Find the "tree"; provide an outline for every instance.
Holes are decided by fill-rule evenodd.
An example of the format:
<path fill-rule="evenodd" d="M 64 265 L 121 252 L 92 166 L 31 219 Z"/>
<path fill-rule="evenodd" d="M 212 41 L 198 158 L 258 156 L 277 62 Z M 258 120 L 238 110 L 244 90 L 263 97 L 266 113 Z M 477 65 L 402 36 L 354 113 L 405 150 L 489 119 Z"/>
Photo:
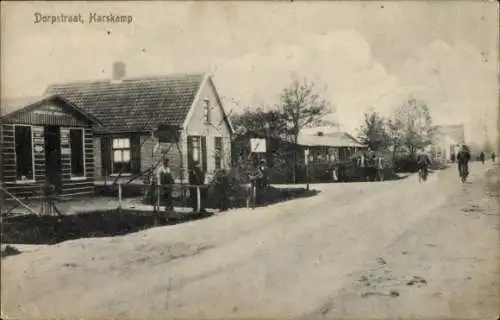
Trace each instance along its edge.
<path fill-rule="evenodd" d="M 264 136 L 275 137 L 273 138 L 283 137 L 286 133 L 286 123 L 285 118 L 279 110 L 262 111 L 261 109 L 253 110 L 247 108 L 243 113 L 231 115 L 231 121 L 235 129 L 235 135 L 241 135 L 250 131 Z"/>
<path fill-rule="evenodd" d="M 328 102 L 320 97 L 320 96 L 315 90 L 314 82 L 309 82 L 305 79 L 299 81 L 296 77 L 289 86 L 284 89 L 281 95 L 281 109 L 286 121 L 287 127 L 287 132 L 292 142 L 297 145 L 299 135 L 302 129 L 317 121 L 321 120 L 324 116 L 332 112 Z M 293 181 L 296 182 L 297 158 L 298 149 L 293 152 Z"/>
<path fill-rule="evenodd" d="M 290 85 L 282 91 L 281 98 L 282 114 L 284 115 L 288 128 L 288 132 L 293 142 L 297 143 L 299 135 L 302 129 L 314 122 L 320 120 L 326 115 L 332 112 L 328 102 L 322 99 L 319 94 L 315 92 L 314 82 L 308 82 L 305 78 L 302 82 L 295 78 Z"/>
<path fill-rule="evenodd" d="M 413 156 L 417 151 L 422 149 L 431 144 L 435 128 L 432 124 L 432 118 L 430 114 L 428 106 L 424 102 L 411 97 L 407 101 L 395 109 L 392 119 L 389 122 L 389 129 L 393 146 L 395 149 L 403 147 Z"/>
<path fill-rule="evenodd" d="M 367 146 L 376 151 L 384 149 L 390 145 L 389 135 L 384 118 L 383 118 L 376 112 L 369 113 L 365 113 L 364 118 L 364 123 L 359 130 L 360 131 L 358 137 L 361 143 Z"/>

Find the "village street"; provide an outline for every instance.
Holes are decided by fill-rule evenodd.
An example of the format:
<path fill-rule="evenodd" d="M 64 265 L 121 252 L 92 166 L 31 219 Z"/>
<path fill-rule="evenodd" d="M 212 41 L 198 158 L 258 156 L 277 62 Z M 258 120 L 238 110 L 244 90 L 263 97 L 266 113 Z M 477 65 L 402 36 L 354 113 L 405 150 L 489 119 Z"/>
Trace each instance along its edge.
<path fill-rule="evenodd" d="M 494 319 L 498 316 L 500 299 L 498 270 L 500 259 L 498 248 L 499 220 L 497 199 L 493 193 L 498 181 L 491 163 L 484 165 L 472 163 L 469 182 L 461 185 L 455 167 L 434 173 L 425 184 L 419 184 L 415 175 L 402 180 L 374 183 L 347 183 L 311 185 L 322 191 L 318 196 L 291 201 L 256 210 L 240 209 L 207 219 L 179 225 L 157 228 L 121 237 L 70 241 L 4 259 L 2 265 L 2 307 L 5 318 L 28 319 L 94 319 L 114 318 L 119 319 L 188 318 L 293 318 L 422 319 L 426 318 L 475 319 Z"/>

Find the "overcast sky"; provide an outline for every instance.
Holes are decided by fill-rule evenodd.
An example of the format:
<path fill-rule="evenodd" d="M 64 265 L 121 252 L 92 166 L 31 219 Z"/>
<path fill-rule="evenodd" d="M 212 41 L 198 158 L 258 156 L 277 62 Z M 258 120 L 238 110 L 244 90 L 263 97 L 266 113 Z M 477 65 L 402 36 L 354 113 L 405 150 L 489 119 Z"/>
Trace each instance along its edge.
<path fill-rule="evenodd" d="M 347 130 L 354 133 L 366 111 L 372 109 L 385 114 L 410 94 L 425 101 L 429 106 L 436 124 L 466 123 L 468 137 L 483 140 L 485 124 L 496 135 L 498 98 L 498 4 L 477 1 L 393 2 L 211 2 L 189 3 L 179 2 L 72 3 L 68 5 L 52 3 L 2 3 L 2 39 L 1 72 L 3 97 L 41 95 L 48 83 L 55 82 L 104 78 L 110 77 L 112 61 L 119 60 L 127 63 L 127 76 L 135 76 L 200 71 L 210 71 L 227 109 L 238 108 L 231 100 L 239 101 L 240 106 L 272 106 L 278 102 L 280 92 L 290 81 L 292 73 L 306 77 L 316 83 L 318 91 L 337 108 L 331 118 L 341 122 Z M 105 24 L 65 24 L 43 25 L 33 23 L 35 11 L 47 14 L 81 14 L 86 21 L 90 12 L 133 15 L 134 23 L 127 25 Z"/>

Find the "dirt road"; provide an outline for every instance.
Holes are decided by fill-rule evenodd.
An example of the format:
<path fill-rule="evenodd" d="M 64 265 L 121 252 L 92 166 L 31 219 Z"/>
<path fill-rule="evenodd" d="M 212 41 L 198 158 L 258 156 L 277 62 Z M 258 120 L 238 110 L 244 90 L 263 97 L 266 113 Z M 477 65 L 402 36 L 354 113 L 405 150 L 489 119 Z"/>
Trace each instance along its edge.
<path fill-rule="evenodd" d="M 469 183 L 461 185 L 454 167 L 430 176 L 426 183 L 419 184 L 415 175 L 400 181 L 377 183 L 332 184 L 317 186 L 322 192 L 316 197 L 292 201 L 252 211 L 243 209 L 208 219 L 180 225 L 152 229 L 123 237 L 70 241 L 3 260 L 2 289 L 3 312 L 10 318 L 27 319 L 57 318 L 72 319 L 118 318 L 122 319 L 185 318 L 296 318 L 423 319 L 427 318 L 474 319 L 494 319 L 499 315 L 500 287 L 499 221 L 497 195 L 492 193 L 498 182 L 498 176 L 486 169 L 492 165 L 473 164 Z"/>

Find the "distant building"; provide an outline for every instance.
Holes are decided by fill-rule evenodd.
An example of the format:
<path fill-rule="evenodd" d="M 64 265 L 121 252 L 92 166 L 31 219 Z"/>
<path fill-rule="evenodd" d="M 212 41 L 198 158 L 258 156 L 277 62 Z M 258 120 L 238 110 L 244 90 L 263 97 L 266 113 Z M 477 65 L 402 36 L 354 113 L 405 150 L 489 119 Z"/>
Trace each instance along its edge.
<path fill-rule="evenodd" d="M 432 151 L 433 155 L 436 160 L 444 162 L 448 162 L 452 161 L 452 155 L 456 155 L 461 147 L 465 142 L 465 133 L 464 124 L 458 125 L 449 125 L 437 126 L 432 147 Z"/>

